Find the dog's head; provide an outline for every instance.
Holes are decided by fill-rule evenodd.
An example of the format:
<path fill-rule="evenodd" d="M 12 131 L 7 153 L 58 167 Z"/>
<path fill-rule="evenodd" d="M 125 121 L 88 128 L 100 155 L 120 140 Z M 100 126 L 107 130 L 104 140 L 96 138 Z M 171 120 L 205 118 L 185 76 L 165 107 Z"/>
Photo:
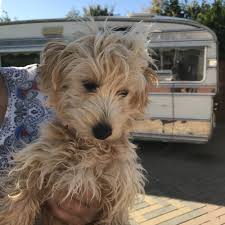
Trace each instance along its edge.
<path fill-rule="evenodd" d="M 145 39 L 133 29 L 122 32 L 110 29 L 100 32 L 90 33 L 68 44 L 57 42 L 47 44 L 43 52 L 43 60 L 40 67 L 40 88 L 48 97 L 49 104 L 54 108 L 59 119 L 72 128 L 77 130 L 79 134 L 84 137 L 110 141 L 118 139 L 128 134 L 132 120 L 140 114 L 143 114 L 144 108 L 148 102 L 148 94 L 154 75 L 152 71 L 149 67 L 150 58 L 145 48 Z"/>

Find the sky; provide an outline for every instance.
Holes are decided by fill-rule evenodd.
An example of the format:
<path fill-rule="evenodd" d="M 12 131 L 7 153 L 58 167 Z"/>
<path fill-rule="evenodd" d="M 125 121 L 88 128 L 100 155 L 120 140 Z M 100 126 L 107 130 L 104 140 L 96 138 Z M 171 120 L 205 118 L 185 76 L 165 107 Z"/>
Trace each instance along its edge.
<path fill-rule="evenodd" d="M 69 10 L 73 8 L 82 12 L 83 7 L 86 7 L 90 5 L 99 4 L 103 6 L 114 7 L 114 13 L 119 15 L 124 16 L 131 12 L 141 12 L 146 7 L 150 6 L 151 0 L 114 0 L 110 1 L 104 0 L 0 0 L 0 15 L 4 9 L 8 14 L 11 19 L 17 18 L 15 19 L 20 20 L 32 19 L 55 18 L 61 18 L 65 16 Z"/>

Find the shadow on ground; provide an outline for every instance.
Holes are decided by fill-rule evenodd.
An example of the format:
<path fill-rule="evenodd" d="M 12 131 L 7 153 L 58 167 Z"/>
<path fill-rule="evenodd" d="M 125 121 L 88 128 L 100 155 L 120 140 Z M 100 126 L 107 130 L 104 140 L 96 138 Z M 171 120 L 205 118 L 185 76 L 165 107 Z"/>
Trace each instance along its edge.
<path fill-rule="evenodd" d="M 141 158 L 143 166 L 147 170 L 149 182 L 146 186 L 146 190 L 147 194 L 170 197 L 184 200 L 202 202 L 220 205 L 225 205 L 225 124 L 220 124 L 215 130 L 212 138 L 210 142 L 203 145 L 187 144 L 181 143 L 177 144 L 171 143 L 147 142 L 137 142 L 139 149 L 138 153 Z"/>

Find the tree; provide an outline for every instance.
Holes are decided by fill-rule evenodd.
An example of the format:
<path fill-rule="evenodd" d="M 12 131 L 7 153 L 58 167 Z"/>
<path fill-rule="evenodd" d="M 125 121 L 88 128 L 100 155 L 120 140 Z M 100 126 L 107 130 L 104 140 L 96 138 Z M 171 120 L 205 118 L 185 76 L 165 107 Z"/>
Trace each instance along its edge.
<path fill-rule="evenodd" d="M 219 43 L 219 55 L 220 59 L 225 59 L 225 7 L 225 0 L 216 0 L 212 3 L 210 4 L 205 1 L 207 0 L 203 0 L 201 4 L 200 4 L 196 1 L 194 1 L 194 4 L 191 4 L 187 5 L 187 8 L 188 18 L 195 20 L 200 23 L 210 28 L 216 33 Z"/>
<path fill-rule="evenodd" d="M 87 8 L 83 8 L 84 14 L 84 16 L 113 16 L 113 12 L 114 10 L 113 8 L 109 9 L 108 7 L 103 7 L 103 8 L 99 5 L 94 5 L 92 6 L 88 6 Z"/>
<path fill-rule="evenodd" d="M 75 19 L 79 17 L 80 16 L 80 12 L 74 8 L 73 8 L 66 14 L 66 18 L 69 19 Z"/>
<path fill-rule="evenodd" d="M 2 12 L 2 17 L 1 15 L 0 20 L 1 24 L 3 22 L 10 22 L 11 20 L 8 15 L 8 14 L 4 9 Z"/>
<path fill-rule="evenodd" d="M 146 9 L 145 11 L 146 11 L 153 15 L 162 15 L 162 2 L 163 4 L 162 0 L 154 0 L 152 1 L 152 5 L 151 7 Z"/>
<path fill-rule="evenodd" d="M 144 11 L 150 12 L 150 14 L 153 14 L 167 16 L 180 17 L 184 17 L 185 7 L 182 3 L 181 5 L 178 0 L 153 0 L 152 2 L 152 6 Z"/>
<path fill-rule="evenodd" d="M 163 5 L 163 10 L 162 15 L 169 16 L 178 17 L 182 16 L 181 15 L 182 10 L 181 5 L 180 5 L 178 0 L 166 0 Z"/>

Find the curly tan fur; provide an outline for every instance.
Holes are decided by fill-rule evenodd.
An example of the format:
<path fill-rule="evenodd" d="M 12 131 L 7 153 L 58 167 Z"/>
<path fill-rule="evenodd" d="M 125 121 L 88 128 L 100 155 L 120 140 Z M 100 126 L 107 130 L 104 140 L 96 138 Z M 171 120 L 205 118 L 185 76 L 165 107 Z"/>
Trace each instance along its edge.
<path fill-rule="evenodd" d="M 88 32 L 84 32 L 83 36 L 67 45 L 63 43 L 49 43 L 44 50 L 42 63 L 40 67 L 39 76 L 40 88 L 48 97 L 48 104 L 56 111 L 56 118 L 43 127 L 40 138 L 35 142 L 27 146 L 15 155 L 14 166 L 4 181 L 4 192 L 0 202 L 0 225 L 33 225 L 38 215 L 43 215 L 44 202 L 49 198 L 59 195 L 63 196 L 61 201 L 71 198 L 79 199 L 83 203 L 84 199 L 90 203 L 96 198 L 99 203 L 99 215 L 95 225 L 124 225 L 129 224 L 128 210 L 133 204 L 138 193 L 143 193 L 145 180 L 142 167 L 139 163 L 134 144 L 130 143 L 128 139 L 134 119 L 138 116 L 143 114 L 144 109 L 148 102 L 148 95 L 149 89 L 154 79 L 153 72 L 147 67 L 151 61 L 145 49 L 145 37 L 137 33 L 136 27 L 127 32 L 117 32 L 112 29 L 99 30 L 91 28 Z M 100 123 L 108 123 L 112 129 L 112 134 L 102 140 L 97 139 L 93 133 L 93 127 Z M 54 218 L 49 219 L 49 225 L 62 224 Z M 93 196 L 89 199 L 82 198 L 88 192 Z M 87 84 L 92 87 L 91 91 L 87 88 Z"/>

